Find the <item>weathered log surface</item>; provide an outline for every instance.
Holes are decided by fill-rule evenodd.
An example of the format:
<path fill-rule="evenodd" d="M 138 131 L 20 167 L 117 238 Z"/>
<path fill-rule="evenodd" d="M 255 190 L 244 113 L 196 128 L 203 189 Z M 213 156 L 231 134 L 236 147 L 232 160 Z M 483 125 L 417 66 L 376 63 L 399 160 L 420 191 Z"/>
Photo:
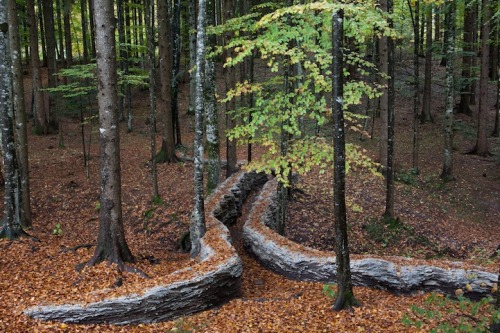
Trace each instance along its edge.
<path fill-rule="evenodd" d="M 263 265 L 276 272 L 293 279 L 310 281 L 335 282 L 336 278 L 336 271 L 335 256 L 330 252 L 323 252 L 295 243 L 276 233 L 266 226 L 273 226 L 275 222 L 276 200 L 275 202 L 276 183 L 274 179 L 266 184 L 254 204 L 248 219 L 243 228 L 243 238 L 246 249 L 256 257 Z M 448 269 L 427 265 L 411 265 L 410 259 L 398 258 L 398 263 L 407 261 L 408 265 L 397 264 L 387 260 L 367 258 L 361 259 L 351 259 L 351 268 L 353 283 L 360 286 L 376 287 L 398 293 L 413 293 L 419 291 L 435 291 L 447 294 L 454 294 L 456 290 L 461 289 L 467 297 L 475 299 L 491 294 L 493 284 L 497 282 L 497 275 L 480 269 L 470 270 L 456 268 Z"/>
<path fill-rule="evenodd" d="M 240 214 L 243 201 L 251 190 L 267 181 L 267 177 L 261 174 L 249 173 L 237 173 L 220 185 L 216 190 L 206 201 L 205 206 L 207 210 L 207 233 L 202 239 L 202 247 L 199 257 L 200 262 L 193 267 L 185 268 L 180 271 L 191 270 L 197 272 L 197 266 L 211 262 L 212 266 L 195 274 L 194 278 L 186 280 L 177 280 L 170 284 L 152 288 L 139 295 L 134 294 L 84 305 L 80 304 L 49 305 L 33 307 L 26 310 L 25 314 L 37 319 L 89 324 L 101 323 L 124 324 L 133 324 L 157 322 L 169 320 L 196 312 L 201 311 L 224 302 L 240 294 L 240 278 L 242 271 L 242 264 L 230 241 L 229 231 L 223 223 L 228 224 L 233 223 Z M 181 271 L 172 273 L 173 277 Z"/>

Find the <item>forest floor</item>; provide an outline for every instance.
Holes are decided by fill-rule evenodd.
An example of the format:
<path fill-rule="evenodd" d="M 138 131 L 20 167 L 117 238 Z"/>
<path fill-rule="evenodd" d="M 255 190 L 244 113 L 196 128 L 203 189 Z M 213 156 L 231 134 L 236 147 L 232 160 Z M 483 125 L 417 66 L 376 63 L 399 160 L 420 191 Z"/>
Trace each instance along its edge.
<path fill-rule="evenodd" d="M 159 165 L 159 185 L 162 202 L 152 202 L 149 168 L 149 131 L 147 123 L 147 91 L 137 90 L 133 97 L 134 131 L 128 134 L 123 123 L 121 140 L 123 213 L 127 241 L 137 260 L 134 265 L 153 278 L 145 279 L 136 274 L 122 273 L 105 263 L 76 272 L 75 265 L 89 260 L 93 253 L 98 223 L 99 198 L 97 126 L 86 126 L 86 136 L 92 130 L 91 158 L 87 170 L 83 165 L 80 129 L 76 116 L 63 118 L 64 147 L 58 147 L 58 135 L 29 136 L 31 193 L 33 212 L 33 228 L 27 232 L 34 237 L 12 242 L 0 239 L 0 332 L 333 332 L 405 332 L 428 331 L 432 326 L 423 326 L 419 329 L 403 326 L 402 319 L 411 313 L 410 306 L 426 304 L 427 295 L 398 296 L 381 290 L 355 287 L 355 295 L 363 305 L 351 311 L 337 313 L 331 311 L 332 301 L 324 291 L 324 284 L 292 281 L 264 269 L 242 249 L 240 242 L 236 244 L 244 265 L 241 297 L 217 308 L 170 322 L 139 326 L 79 325 L 44 322 L 28 318 L 22 313 L 27 307 L 42 304 L 90 301 L 135 292 L 160 283 L 167 274 L 190 264 L 188 255 L 179 250 L 179 241 L 187 230 L 193 203 L 192 166 L 190 162 Z M 491 257 L 500 241 L 500 138 L 489 138 L 492 156 L 484 158 L 467 154 L 475 141 L 475 118 L 458 115 L 456 123 L 455 181 L 447 183 L 440 182 L 442 140 L 443 87 L 435 83 L 433 106 L 434 123 L 421 125 L 420 174 L 411 173 L 411 98 L 406 78 L 408 69 L 400 69 L 401 74 L 396 107 L 396 168 L 397 174 L 395 211 L 399 221 L 389 225 L 380 220 L 384 207 L 384 179 L 363 171 L 349 172 L 347 185 L 349 234 L 352 253 L 384 257 L 403 256 L 415 259 L 465 261 L 469 265 L 478 265 L 497 272 L 500 261 Z M 333 250 L 332 180 L 330 171 L 320 175 L 317 170 L 299 178 L 290 207 L 286 235 L 296 241 L 321 250 Z M 183 113 L 181 119 L 184 148 L 179 153 L 190 154 L 193 140 L 193 118 Z M 378 143 L 376 139 L 360 139 L 356 133 L 349 139 L 367 149 L 371 157 L 376 158 Z M 187 110 L 184 88 L 179 109 Z M 452 315 L 445 318 L 450 322 L 458 322 L 462 316 Z M 235 229 L 240 226 L 250 206 L 249 202 Z M 242 160 L 246 155 L 242 146 L 238 154 Z M 445 71 L 436 65 L 437 78 Z M 492 85 L 491 106 L 495 103 Z M 428 325 L 437 325 L 437 321 L 429 320 Z M 117 288 L 118 279 L 124 284 Z"/>

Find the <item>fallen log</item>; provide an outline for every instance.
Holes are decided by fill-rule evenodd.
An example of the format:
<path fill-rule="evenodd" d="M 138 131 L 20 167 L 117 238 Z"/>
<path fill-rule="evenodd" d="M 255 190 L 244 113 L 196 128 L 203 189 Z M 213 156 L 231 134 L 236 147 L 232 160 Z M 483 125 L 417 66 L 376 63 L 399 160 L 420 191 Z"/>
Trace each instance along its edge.
<path fill-rule="evenodd" d="M 48 305 L 32 307 L 26 310 L 25 314 L 34 318 L 45 320 L 60 321 L 68 323 L 95 324 L 103 323 L 120 324 L 133 324 L 157 322 L 170 320 L 209 308 L 220 304 L 240 294 L 240 278 L 242 271 L 241 261 L 230 242 L 229 232 L 224 223 L 228 224 L 233 223 L 240 214 L 243 201 L 251 190 L 267 181 L 267 177 L 261 174 L 251 173 L 237 173 L 220 185 L 212 195 L 205 201 L 207 224 L 207 234 L 201 239 L 202 246 L 197 264 L 172 273 L 172 283 L 155 287 L 145 291 L 141 294 L 134 294 L 87 304 L 74 304 Z M 177 278 L 187 274 L 190 278 Z"/>
<path fill-rule="evenodd" d="M 298 280 L 334 283 L 336 279 L 336 270 L 335 257 L 333 253 L 319 251 L 296 243 L 276 233 L 271 228 L 276 224 L 276 180 L 272 180 L 265 185 L 255 202 L 243 229 L 243 239 L 245 247 L 263 265 L 276 272 L 290 278 Z M 455 296 L 456 291 L 463 292 L 466 297 L 477 299 L 491 294 L 494 285 L 497 281 L 497 275 L 480 269 L 444 268 L 428 265 L 412 265 L 410 259 L 404 258 L 393 258 L 395 262 L 389 260 L 365 257 L 367 258 L 351 259 L 351 269 L 353 284 L 360 286 L 374 287 L 398 293 L 412 293 L 424 291 L 434 291 Z M 458 266 L 456 263 L 449 266 Z"/>

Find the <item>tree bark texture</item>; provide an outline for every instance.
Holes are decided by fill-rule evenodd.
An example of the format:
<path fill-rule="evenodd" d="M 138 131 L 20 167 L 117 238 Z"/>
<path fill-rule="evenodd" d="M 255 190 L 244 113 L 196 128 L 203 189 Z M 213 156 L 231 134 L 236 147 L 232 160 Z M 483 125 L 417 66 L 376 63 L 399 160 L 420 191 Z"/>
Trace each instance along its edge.
<path fill-rule="evenodd" d="M 95 8 L 96 40 L 98 91 L 99 121 L 100 126 L 99 133 L 100 163 L 100 197 L 99 230 L 96 249 L 93 257 L 88 264 L 91 265 L 105 260 L 121 265 L 125 262 L 132 262 L 134 259 L 125 239 L 122 216 L 121 191 L 120 144 L 118 113 L 117 78 L 116 65 L 115 32 L 114 5 L 113 0 L 95 0 Z"/>
<path fill-rule="evenodd" d="M 194 209 L 190 229 L 191 245 L 192 243 L 191 254 L 192 257 L 197 257 L 201 249 L 201 239 L 204 235 L 206 231 L 205 210 L 204 205 L 203 162 L 204 155 L 203 152 L 203 121 L 206 104 L 205 97 L 205 65 L 206 43 L 206 0 L 200 0 L 198 4 L 198 17 L 196 57 L 196 87 L 195 110 L 195 129 L 194 152 Z"/>
<path fill-rule="evenodd" d="M 11 54 L 9 44 L 9 29 L 11 25 L 8 19 L 8 11 L 7 0 L 0 0 L 0 120 L 1 142 L 5 183 L 4 184 L 4 202 L 2 226 L 0 229 L 0 238 L 6 238 L 10 240 L 15 239 L 24 234 L 19 217 L 19 206 L 17 205 L 19 192 L 19 184 L 13 126 L 13 108 L 11 58 Z"/>
<path fill-rule="evenodd" d="M 379 158 L 378 160 L 381 165 L 382 171 L 384 174 L 387 167 L 387 131 L 388 93 L 388 80 L 384 77 L 380 77 L 380 83 L 384 88 L 381 89 L 382 94 L 380 97 L 380 129 L 379 134 L 380 138 L 379 147 Z M 379 56 L 379 63 L 378 67 L 380 72 L 388 75 L 388 40 L 387 36 L 382 36 L 378 44 L 379 48 L 378 50 Z M 387 2 L 385 0 L 380 2 L 380 9 L 385 12 L 387 11 Z"/>
<path fill-rule="evenodd" d="M 205 63 L 205 71 L 206 75 L 204 85 L 205 85 L 206 135 L 208 159 L 207 192 L 208 194 L 212 193 L 220 182 L 221 165 L 220 158 L 220 150 L 219 127 L 218 114 L 216 96 L 216 81 L 215 64 L 213 59 L 208 58 Z M 211 26 L 215 25 L 215 0 L 207 0 L 207 25 Z M 216 46 L 216 36 L 212 34 L 207 39 L 208 48 L 213 50 Z"/>
<path fill-rule="evenodd" d="M 394 219 L 394 202 L 395 198 L 394 191 L 394 134 L 395 112 L 395 70 L 394 66 L 395 60 L 394 54 L 395 50 L 394 41 L 390 36 L 387 40 L 388 77 L 388 82 L 387 97 L 388 101 L 387 114 L 387 161 L 385 177 L 386 183 L 386 197 L 384 217 Z M 393 0 L 387 0 L 387 11 L 391 16 L 393 12 Z M 393 23 L 391 18 L 389 16 L 389 27 L 393 28 Z"/>
<path fill-rule="evenodd" d="M 68 68 L 72 66 L 73 62 L 73 50 L 72 46 L 71 23 L 71 14 L 72 2 L 69 0 L 63 0 L 63 8 L 64 34 L 66 62 L 66 67 Z"/>
<path fill-rule="evenodd" d="M 455 2 L 452 0 L 445 4 L 446 12 L 449 24 L 446 26 L 447 32 L 447 39 L 446 43 L 447 47 L 446 78 L 446 92 L 444 128 L 444 140 L 443 163 L 442 172 L 440 178 L 446 181 L 454 180 L 453 171 L 453 126 L 454 92 L 454 78 L 453 73 L 455 45 Z"/>
<path fill-rule="evenodd" d="M 43 8 L 42 7 L 44 21 L 45 33 L 44 37 L 46 46 L 47 58 L 47 64 L 48 86 L 50 88 L 55 88 L 57 85 L 56 75 L 57 70 L 56 57 L 56 40 L 55 35 L 54 12 L 52 0 L 42 0 Z M 49 102 L 49 110 L 48 115 L 49 115 L 47 127 L 50 126 L 49 131 L 53 128 L 57 128 L 56 124 L 57 124 L 55 113 L 56 109 L 56 100 L 53 95 L 49 94 L 48 98 Z"/>
<path fill-rule="evenodd" d="M 148 61 L 149 85 L 149 106 L 150 114 L 149 112 L 150 122 L 150 142 L 151 164 L 152 192 L 153 198 L 159 197 L 157 165 L 156 160 L 156 73 L 155 66 L 156 62 L 155 53 L 154 28 L 152 17 L 153 16 L 154 2 L 151 0 L 145 0 L 144 4 L 145 10 L 146 39 L 147 43 Z"/>
<path fill-rule="evenodd" d="M 490 155 L 488 145 L 487 136 L 488 110 L 489 112 L 488 95 L 489 67 L 489 46 L 488 39 L 489 41 L 490 9 L 489 0 L 482 0 L 482 14 L 483 14 L 481 34 L 481 66 L 479 86 L 478 117 L 478 124 L 476 144 L 474 148 L 474 153 L 481 156 L 485 156 Z"/>
<path fill-rule="evenodd" d="M 332 61 L 333 65 L 332 72 L 333 77 L 332 82 L 332 90 L 333 94 L 332 98 L 334 129 L 333 128 L 334 146 L 334 207 L 335 229 L 335 249 L 337 261 L 337 269 L 336 273 L 338 286 L 337 296 L 333 306 L 334 310 L 338 311 L 358 305 L 358 301 L 354 298 L 353 287 L 351 277 L 347 227 L 346 205 L 345 198 L 345 175 L 346 171 L 345 150 L 345 141 L 343 88 L 344 82 L 343 74 L 344 66 L 343 58 L 344 20 L 343 11 L 336 11 L 332 17 Z"/>
<path fill-rule="evenodd" d="M 14 110 L 14 120 L 15 122 L 14 131 L 16 146 L 16 153 L 19 172 L 19 199 L 20 221 L 24 227 L 32 227 L 29 180 L 28 147 L 27 128 L 22 67 L 19 27 L 18 26 L 18 12 L 15 0 L 8 0 L 8 13 L 10 25 L 9 42 L 9 46 L 11 51 L 12 69 L 12 79 Z"/>
<path fill-rule="evenodd" d="M 29 308 L 24 312 L 29 316 L 43 320 L 54 320 L 72 323 L 92 324 L 97 323 L 128 324 L 134 324 L 158 322 L 170 320 L 204 310 L 218 305 L 240 294 L 240 277 L 242 273 L 242 264 L 235 249 L 231 244 L 229 231 L 226 226 L 236 222 L 241 213 L 243 203 L 250 191 L 259 187 L 268 180 L 266 175 L 253 173 L 239 173 L 222 183 L 217 189 L 207 200 L 206 206 L 211 208 L 207 215 L 209 231 L 201 242 L 200 262 L 190 266 L 189 273 L 183 268 L 182 273 L 183 278 L 179 279 L 180 271 L 172 272 L 170 284 L 157 286 L 145 291 L 141 296 L 131 295 L 102 301 L 84 305 L 78 304 L 70 304 L 55 306 L 41 306 Z"/>
<path fill-rule="evenodd" d="M 160 70 L 161 92 L 161 101 L 160 105 L 163 118 L 162 147 L 157 161 L 161 163 L 172 163 L 177 161 L 175 153 L 175 149 L 174 130 L 172 112 L 172 51 L 171 47 L 172 43 L 172 37 L 169 11 L 165 0 L 157 0 L 157 6 L 158 36 Z"/>
<path fill-rule="evenodd" d="M 422 122 L 431 122 L 433 121 L 431 113 L 431 106 L 432 92 L 431 84 L 432 72 L 432 9 L 432 4 L 425 4 L 426 30 L 426 40 L 425 61 L 424 84 L 423 97 L 421 119 Z"/>
<path fill-rule="evenodd" d="M 337 281 L 337 265 L 336 258 L 332 252 L 320 251 L 298 244 L 276 233 L 266 226 L 273 224 L 276 217 L 274 213 L 277 207 L 276 189 L 277 181 L 273 180 L 266 184 L 253 204 L 252 209 L 243 228 L 243 239 L 245 247 L 261 264 L 275 272 L 295 280 L 333 283 Z M 491 294 L 493 285 L 497 282 L 497 274 L 485 271 L 479 267 L 471 269 L 463 269 L 461 263 L 449 263 L 450 269 L 427 265 L 413 265 L 411 259 L 400 257 L 387 260 L 366 257 L 358 259 L 350 259 L 350 266 L 353 285 L 373 287 L 397 293 L 415 293 L 423 291 L 435 291 L 454 296 L 457 289 L 463 289 L 467 298 L 478 299 Z M 464 288 L 468 283 L 473 288 L 469 291 Z"/>
<path fill-rule="evenodd" d="M 476 57 L 473 44 L 474 42 L 474 34 L 473 30 L 475 29 L 474 24 L 475 20 L 471 0 L 465 2 L 463 25 L 463 44 L 462 67 L 462 82 L 460 90 L 460 100 L 457 112 L 469 115 L 472 113 L 470 106 L 472 83 L 472 71 L 471 67 L 474 59 Z"/>
<path fill-rule="evenodd" d="M 188 114 L 194 114 L 195 106 L 196 84 L 195 78 L 196 66 L 196 33 L 193 32 L 196 30 L 196 0 L 188 0 L 188 23 L 190 32 L 189 35 L 189 67 L 190 71 L 189 90 L 189 101 Z"/>

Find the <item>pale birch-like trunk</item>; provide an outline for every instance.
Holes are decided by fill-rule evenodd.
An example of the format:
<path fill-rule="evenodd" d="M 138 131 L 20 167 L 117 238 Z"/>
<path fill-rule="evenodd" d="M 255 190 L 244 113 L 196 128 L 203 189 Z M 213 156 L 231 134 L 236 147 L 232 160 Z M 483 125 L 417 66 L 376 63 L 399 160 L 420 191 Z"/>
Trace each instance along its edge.
<path fill-rule="evenodd" d="M 453 127 L 454 95 L 454 76 L 453 76 L 455 40 L 455 2 L 453 0 L 445 4 L 446 10 L 447 22 L 449 23 L 446 27 L 447 32 L 446 35 L 447 39 L 445 43 L 447 47 L 446 74 L 446 100 L 445 104 L 444 133 L 444 137 L 443 166 L 440 178 L 446 181 L 454 180 L 453 171 Z"/>
<path fill-rule="evenodd" d="M 196 0 L 188 0 L 188 23 L 190 32 L 189 33 L 189 67 L 190 71 L 189 92 L 189 101 L 188 114 L 194 114 L 195 110 L 196 83 L 195 75 L 196 71 L 196 33 L 193 32 L 196 30 Z"/>
<path fill-rule="evenodd" d="M 205 96 L 204 87 L 205 72 L 206 32 L 206 0 L 199 0 L 198 7 L 198 17 L 196 55 L 196 87 L 195 110 L 195 129 L 194 152 L 194 190 L 195 196 L 194 209 L 190 229 L 190 235 L 192 247 L 191 250 L 191 256 L 196 258 L 201 248 L 201 239 L 204 235 L 206 231 L 205 219 L 204 202 L 203 167 L 203 124 L 204 112 L 206 104 L 204 100 Z"/>

